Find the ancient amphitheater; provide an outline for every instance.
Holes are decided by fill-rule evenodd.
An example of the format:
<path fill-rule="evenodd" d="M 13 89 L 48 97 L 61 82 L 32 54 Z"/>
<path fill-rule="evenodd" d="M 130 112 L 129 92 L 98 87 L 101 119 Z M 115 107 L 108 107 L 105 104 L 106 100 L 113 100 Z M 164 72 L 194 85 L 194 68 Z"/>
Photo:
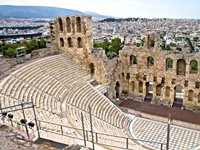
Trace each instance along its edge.
<path fill-rule="evenodd" d="M 162 81 L 161 75 L 155 70 L 161 68 L 164 63 L 152 71 L 148 71 L 144 74 L 146 68 L 141 67 L 136 69 L 134 66 L 129 67 L 130 61 L 129 56 L 136 55 L 146 56 L 146 54 L 159 57 L 155 50 L 150 50 L 146 49 L 142 54 L 137 54 L 138 50 L 125 48 L 120 52 L 120 57 L 109 61 L 102 49 L 93 49 L 92 24 L 91 17 L 85 16 L 70 16 L 58 18 L 53 22 L 50 23 L 52 43 L 51 52 L 56 55 L 38 60 L 23 67 L 12 73 L 0 82 L 0 97 L 1 107 L 6 107 L 19 104 L 23 102 L 33 101 L 36 106 L 36 114 L 40 129 L 40 136 L 44 138 L 64 143 L 76 143 L 83 144 L 83 132 L 74 128 L 82 129 L 81 112 L 84 117 L 85 130 L 90 131 L 91 129 L 89 110 L 91 107 L 92 124 L 94 133 L 100 133 L 92 136 L 91 132 L 87 132 L 87 146 L 92 147 L 91 141 L 93 140 L 99 144 L 95 144 L 95 149 L 132 149 L 136 150 L 149 149 L 166 149 L 167 124 L 154 121 L 127 114 L 120 110 L 111 100 L 128 92 L 139 99 L 143 99 L 145 95 L 146 83 L 155 80 L 154 76 L 157 73 L 156 84 L 153 86 L 159 90 L 171 88 L 172 90 L 171 80 L 168 82 L 168 76 Z M 171 130 L 170 149 L 177 150 L 186 150 L 191 149 L 196 150 L 200 149 L 200 132 L 195 130 L 187 129 L 172 125 Z M 190 106 L 198 106 L 198 95 L 199 89 L 195 89 L 194 99 L 184 102 Z M 28 121 L 34 121 L 34 115 L 31 109 L 26 109 L 25 114 Z M 13 122 L 18 122 L 23 116 L 20 109 L 14 113 Z M 174 96 L 164 90 L 168 95 L 168 99 L 163 99 L 167 106 L 174 103 L 171 99 Z M 54 133 L 61 133 L 73 137 L 77 137 L 77 139 L 56 134 Z M 166 96 L 156 92 L 155 96 L 161 97 Z M 189 59 L 199 58 L 199 55 L 194 57 L 192 55 Z M 182 79 L 178 80 L 173 82 L 179 82 L 182 86 Z M 195 80 L 192 75 L 188 80 Z M 136 82 L 135 86 L 128 84 Z M 164 83 L 170 84 L 167 88 Z M 184 68 L 181 64 L 180 71 Z M 131 69 L 136 73 L 131 74 Z M 199 72 L 193 76 L 199 76 Z M 125 81 L 126 78 L 131 82 Z M 30 134 L 33 131 L 29 129 Z M 31 134 L 38 135 L 35 132 Z M 114 136 L 107 136 L 107 134 L 112 135 Z M 175 59 L 179 59 L 178 55 Z M 138 60 L 138 64 L 142 60 Z M 133 82 L 129 79 L 134 79 Z M 166 102 L 169 98 L 170 101 Z M 173 71 L 171 73 L 173 77 Z M 188 78 L 188 76 L 182 78 Z"/>

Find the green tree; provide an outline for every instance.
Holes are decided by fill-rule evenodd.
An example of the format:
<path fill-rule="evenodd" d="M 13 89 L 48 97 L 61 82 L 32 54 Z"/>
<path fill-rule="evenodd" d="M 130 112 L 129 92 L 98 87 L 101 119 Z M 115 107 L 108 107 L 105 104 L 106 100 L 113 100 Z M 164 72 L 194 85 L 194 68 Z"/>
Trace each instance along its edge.
<path fill-rule="evenodd" d="M 165 49 L 169 51 L 170 49 L 171 51 L 170 45 L 166 45 L 165 48 Z"/>
<path fill-rule="evenodd" d="M 9 57 L 14 57 L 15 51 L 16 50 L 10 47 L 6 50 L 5 54 Z"/>
<path fill-rule="evenodd" d="M 119 54 L 119 49 L 120 51 L 123 47 L 123 43 L 122 45 L 121 40 L 122 39 L 116 38 L 112 40 L 110 48 L 110 51 L 114 52 L 118 54 Z"/>
<path fill-rule="evenodd" d="M 111 44 L 110 42 L 106 41 L 107 42 L 99 43 L 94 43 L 94 48 L 103 48 L 106 52 L 106 54 L 109 50 L 109 48 Z"/>
<path fill-rule="evenodd" d="M 136 47 L 140 47 L 141 46 L 140 43 L 136 43 Z"/>
<path fill-rule="evenodd" d="M 118 56 L 119 52 L 119 49 L 120 51 L 123 47 L 123 44 L 122 44 L 120 39 L 118 38 L 113 39 L 111 42 L 106 41 L 101 43 L 94 43 L 94 48 L 102 48 L 104 49 L 106 54 L 109 59 L 113 59 L 111 58 Z"/>
<path fill-rule="evenodd" d="M 46 42 L 43 37 L 41 40 L 40 38 L 40 48 L 46 48 Z"/>

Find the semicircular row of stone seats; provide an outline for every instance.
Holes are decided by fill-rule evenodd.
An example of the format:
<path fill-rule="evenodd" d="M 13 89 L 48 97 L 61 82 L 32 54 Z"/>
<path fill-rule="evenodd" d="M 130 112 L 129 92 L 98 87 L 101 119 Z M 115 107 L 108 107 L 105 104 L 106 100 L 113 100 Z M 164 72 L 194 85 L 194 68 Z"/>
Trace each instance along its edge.
<path fill-rule="evenodd" d="M 42 110 L 46 110 L 50 112 L 58 114 L 64 111 L 70 113 L 70 117 L 75 119 L 75 125 L 79 127 L 80 121 L 80 112 L 87 112 L 90 105 L 92 112 L 94 127 L 95 132 L 104 132 L 121 136 L 128 136 L 124 132 L 125 130 L 128 131 L 128 127 L 131 121 L 127 116 L 103 95 L 99 93 L 88 83 L 85 81 L 89 78 L 86 72 L 85 72 L 66 55 L 61 54 L 43 59 L 30 64 L 16 71 L 4 79 L 0 84 L 0 90 L 2 107 L 6 107 L 15 104 L 15 102 L 22 101 L 20 102 L 33 100 L 34 104 Z M 89 130 L 89 121 L 86 126 Z M 70 111 L 68 111 L 69 107 L 71 108 Z"/>
<path fill-rule="evenodd" d="M 82 84 L 82 85 L 75 87 L 68 92 L 63 98 L 65 102 L 64 104 L 68 105 L 69 104 L 78 108 L 86 112 L 89 112 L 89 105 L 92 109 L 91 110 L 92 115 L 118 128 L 123 129 L 127 129 L 129 125 L 130 119 L 119 109 L 112 103 L 103 95 L 99 93 L 88 83 Z M 66 111 L 66 107 L 64 110 Z"/>

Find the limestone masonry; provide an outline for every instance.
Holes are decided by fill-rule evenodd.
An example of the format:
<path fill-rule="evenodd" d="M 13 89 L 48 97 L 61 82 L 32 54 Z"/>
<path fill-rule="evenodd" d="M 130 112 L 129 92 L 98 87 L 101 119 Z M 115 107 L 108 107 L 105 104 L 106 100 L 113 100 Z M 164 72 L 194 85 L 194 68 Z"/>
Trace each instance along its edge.
<path fill-rule="evenodd" d="M 199 67 L 200 53 L 181 52 L 173 51 L 165 51 L 160 49 L 160 40 L 156 34 L 151 35 L 155 41 L 154 47 L 149 47 L 149 36 L 146 36 L 145 41 L 146 41 L 145 45 L 141 48 L 130 46 L 125 46 L 120 52 L 119 57 L 111 60 L 107 58 L 103 49 L 93 49 L 93 42 L 92 18 L 88 16 L 68 16 L 66 17 L 60 17 L 50 23 L 52 48 L 50 49 L 54 53 L 65 53 L 73 58 L 74 61 L 80 65 L 91 74 L 91 77 L 95 79 L 99 83 L 104 85 L 107 89 L 107 96 L 111 99 L 128 97 L 134 99 L 134 100 L 147 101 L 161 105 L 173 106 L 177 106 L 183 109 L 187 109 L 195 111 L 200 111 L 200 74 Z"/>

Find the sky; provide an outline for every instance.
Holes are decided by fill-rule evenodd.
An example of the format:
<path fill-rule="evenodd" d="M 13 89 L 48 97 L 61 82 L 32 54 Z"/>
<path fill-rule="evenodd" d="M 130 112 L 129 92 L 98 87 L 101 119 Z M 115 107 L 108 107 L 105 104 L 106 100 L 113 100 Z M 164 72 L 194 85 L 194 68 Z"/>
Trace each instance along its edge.
<path fill-rule="evenodd" d="M 111 16 L 116 17 L 126 18 L 130 17 L 151 18 L 189 18 L 200 19 L 200 0 L 0 0 L 0 5 L 9 5 L 42 6 L 47 6 L 58 7 L 77 10 L 85 12 L 86 11 L 99 13 L 99 14 Z"/>

